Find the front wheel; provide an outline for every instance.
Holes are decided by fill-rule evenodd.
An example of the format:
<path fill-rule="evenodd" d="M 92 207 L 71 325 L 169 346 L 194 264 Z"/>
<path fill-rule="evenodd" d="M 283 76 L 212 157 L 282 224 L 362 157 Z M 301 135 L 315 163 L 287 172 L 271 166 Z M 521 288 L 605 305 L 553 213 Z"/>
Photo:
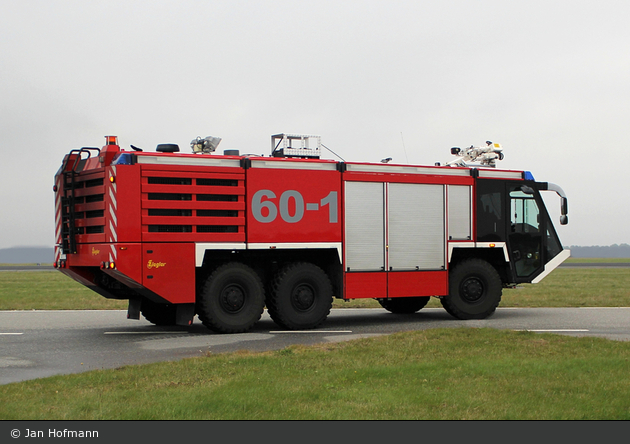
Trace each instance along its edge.
<path fill-rule="evenodd" d="M 502 285 L 500 277 L 496 269 L 486 261 L 479 259 L 468 259 L 456 265 L 449 275 L 449 295 L 441 299 L 441 303 L 447 312 L 456 318 L 464 320 L 471 319 L 484 319 L 494 313 L 501 300 L 502 292 Z"/>
<path fill-rule="evenodd" d="M 236 333 L 248 331 L 260 318 L 264 309 L 264 290 L 262 282 L 257 273 L 251 268 L 244 264 L 235 262 L 225 264 L 217 268 L 208 278 L 202 288 L 198 297 L 197 306 L 199 318 L 205 326 L 214 331 L 222 333 Z"/>

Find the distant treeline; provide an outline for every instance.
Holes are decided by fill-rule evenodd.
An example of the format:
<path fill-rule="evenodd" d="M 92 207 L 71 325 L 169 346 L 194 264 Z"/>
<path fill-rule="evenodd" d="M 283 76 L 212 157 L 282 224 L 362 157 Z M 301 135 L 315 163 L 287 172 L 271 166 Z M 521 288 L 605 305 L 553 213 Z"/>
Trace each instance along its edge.
<path fill-rule="evenodd" d="M 25 264 L 36 263 L 51 264 L 54 260 L 54 247 L 14 247 L 10 248 L 0 249 L 0 263 L 13 264 Z"/>
<path fill-rule="evenodd" d="M 54 259 L 54 249 L 51 247 L 14 247 L 10 248 L 0 249 L 0 263 L 16 264 L 37 263 L 52 263 Z M 572 246 L 564 247 L 571 250 L 571 256 L 575 258 L 630 258 L 630 245 L 625 244 L 615 244 L 608 246 Z"/>
<path fill-rule="evenodd" d="M 623 243 L 625 244 L 615 244 L 608 246 L 574 246 L 564 247 L 571 250 L 571 257 L 578 258 L 630 258 L 630 245 Z"/>

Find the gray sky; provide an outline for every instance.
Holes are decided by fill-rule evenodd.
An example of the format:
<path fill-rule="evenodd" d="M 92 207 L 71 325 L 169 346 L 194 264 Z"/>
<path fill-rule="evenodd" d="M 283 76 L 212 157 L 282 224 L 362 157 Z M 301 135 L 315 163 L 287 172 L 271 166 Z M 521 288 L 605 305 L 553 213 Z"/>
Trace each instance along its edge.
<path fill-rule="evenodd" d="M 234 147 L 244 153 L 269 154 L 270 136 L 280 132 L 321 135 L 323 143 L 348 161 L 376 161 L 389 156 L 396 163 L 430 164 L 452 160 L 449 148 L 483 144 L 487 140 L 502 143 L 505 156 L 500 168 L 530 170 L 537 180 L 558 183 L 569 196 L 569 226 L 557 226 L 563 245 L 605 245 L 630 242 L 627 226 L 630 212 L 622 196 L 629 183 L 626 167 L 630 102 L 630 1 L 487 0 L 387 1 L 361 0 L 273 1 L 113 0 L 94 2 L 67 0 L 0 0 L 0 151 L 2 155 L 0 247 L 54 245 L 53 176 L 67 151 L 84 146 L 103 146 L 105 135 L 116 134 L 123 149 L 132 144 L 153 152 L 158 143 L 178 143 L 185 153 L 192 138 L 211 135 L 223 138 L 218 151 Z M 549 199 L 554 222 L 558 222 L 558 199 Z"/>

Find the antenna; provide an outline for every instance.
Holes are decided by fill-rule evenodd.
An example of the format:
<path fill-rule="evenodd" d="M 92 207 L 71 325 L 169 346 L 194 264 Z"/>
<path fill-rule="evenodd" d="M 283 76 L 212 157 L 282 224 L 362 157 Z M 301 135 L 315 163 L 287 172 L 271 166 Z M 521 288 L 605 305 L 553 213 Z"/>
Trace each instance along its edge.
<path fill-rule="evenodd" d="M 403 149 L 407 163 L 409 163 L 409 160 L 408 160 L 406 151 L 404 141 L 403 134 L 401 131 L 401 137 Z"/>
<path fill-rule="evenodd" d="M 320 145 L 323 147 L 332 153 L 332 154 L 336 156 L 344 162 L 346 162 L 345 159 L 344 159 L 329 148 L 323 144 Z"/>

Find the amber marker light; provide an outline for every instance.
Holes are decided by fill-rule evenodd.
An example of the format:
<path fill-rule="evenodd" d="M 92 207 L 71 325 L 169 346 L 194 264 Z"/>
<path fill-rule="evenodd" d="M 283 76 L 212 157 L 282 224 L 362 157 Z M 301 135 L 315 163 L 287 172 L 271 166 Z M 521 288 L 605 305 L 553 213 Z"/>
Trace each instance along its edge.
<path fill-rule="evenodd" d="M 118 143 L 117 136 L 105 136 L 106 140 L 106 145 L 118 145 Z"/>
<path fill-rule="evenodd" d="M 115 176 L 110 176 L 109 179 L 110 183 L 115 183 Z"/>
<path fill-rule="evenodd" d="M 490 243 L 489 246 L 491 248 L 493 248 L 497 245 L 494 243 Z"/>

